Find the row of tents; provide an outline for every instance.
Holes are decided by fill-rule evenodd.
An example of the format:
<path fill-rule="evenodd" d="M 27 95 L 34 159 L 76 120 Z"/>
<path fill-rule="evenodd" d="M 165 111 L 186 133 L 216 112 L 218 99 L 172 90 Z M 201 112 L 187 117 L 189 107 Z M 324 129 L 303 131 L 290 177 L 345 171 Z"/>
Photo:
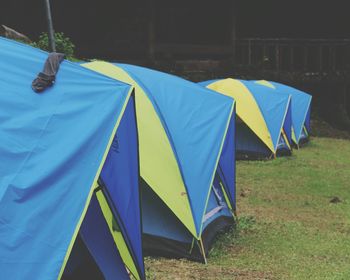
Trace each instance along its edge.
<path fill-rule="evenodd" d="M 293 88 L 267 81 L 247 81 L 230 79 L 216 80 L 196 84 L 168 74 L 136 66 L 95 61 L 81 64 L 63 61 L 54 84 L 41 94 L 36 94 L 30 86 L 35 75 L 40 72 L 47 58 L 47 53 L 23 44 L 0 38 L 0 269 L 3 279 L 138 279 L 146 279 L 143 254 L 179 257 L 205 262 L 210 248 L 217 233 L 234 225 L 236 214 L 235 158 L 270 158 L 291 153 L 293 146 L 297 147 L 307 141 L 310 130 L 310 96 Z"/>

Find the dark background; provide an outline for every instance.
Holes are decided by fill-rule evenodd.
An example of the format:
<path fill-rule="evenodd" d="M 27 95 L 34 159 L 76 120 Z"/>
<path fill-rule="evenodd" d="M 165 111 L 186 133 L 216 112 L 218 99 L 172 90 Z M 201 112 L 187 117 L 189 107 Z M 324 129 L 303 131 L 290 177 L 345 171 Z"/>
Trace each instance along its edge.
<path fill-rule="evenodd" d="M 232 40 L 232 33 L 236 32 L 238 38 L 256 37 L 263 38 L 350 38 L 350 20 L 348 6 L 348 1 L 342 0 L 327 1 L 305 0 L 301 1 L 273 0 L 224 0 L 154 0 L 155 43 L 176 44 L 229 45 Z M 148 35 L 148 21 L 152 14 L 151 0 L 51 0 L 55 30 L 64 32 L 77 46 L 78 54 L 90 55 L 99 54 L 101 50 L 106 50 L 110 48 L 139 48 L 147 46 Z M 0 24 L 5 24 L 27 35 L 32 39 L 36 39 L 41 32 L 46 31 L 44 0 L 1 0 L 0 17 Z"/>
<path fill-rule="evenodd" d="M 350 30 L 349 1 L 341 0 L 177 0 L 51 0 L 55 31 L 62 32 L 71 39 L 76 46 L 76 56 L 82 59 L 97 58 L 143 65 L 179 75 L 194 81 L 223 77 L 238 77 L 248 79 L 269 79 L 293 85 L 314 95 L 314 106 L 328 120 L 350 129 L 350 104 L 350 41 L 338 40 L 334 39 L 350 39 Z M 44 0 L 0 0 L 0 24 L 4 24 L 36 40 L 41 33 L 47 31 Z M 267 40 L 243 40 L 246 38 L 272 38 L 270 46 L 265 45 Z M 285 47 L 280 44 L 283 38 L 287 38 Z M 293 63 L 290 55 L 294 48 Z M 311 39 L 324 39 L 322 43 Z M 268 57 L 268 62 L 264 61 L 264 56 Z M 253 48 L 247 42 L 253 42 Z M 266 47 L 266 55 L 262 53 Z"/>

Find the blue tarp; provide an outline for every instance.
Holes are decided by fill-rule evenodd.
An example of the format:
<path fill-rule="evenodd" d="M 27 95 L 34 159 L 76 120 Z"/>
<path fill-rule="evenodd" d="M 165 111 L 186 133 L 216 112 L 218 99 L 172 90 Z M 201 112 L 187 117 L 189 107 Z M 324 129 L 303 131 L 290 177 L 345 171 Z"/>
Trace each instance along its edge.
<path fill-rule="evenodd" d="M 90 198 L 92 186 L 95 180 L 114 129 L 130 92 L 130 86 L 108 78 L 66 61 L 62 63 L 54 86 L 39 96 L 31 90 L 31 82 L 42 69 L 47 54 L 33 48 L 0 38 L 0 159 L 0 265 L 1 277 L 5 279 L 57 279 L 64 262 L 65 256 L 79 225 Z"/>

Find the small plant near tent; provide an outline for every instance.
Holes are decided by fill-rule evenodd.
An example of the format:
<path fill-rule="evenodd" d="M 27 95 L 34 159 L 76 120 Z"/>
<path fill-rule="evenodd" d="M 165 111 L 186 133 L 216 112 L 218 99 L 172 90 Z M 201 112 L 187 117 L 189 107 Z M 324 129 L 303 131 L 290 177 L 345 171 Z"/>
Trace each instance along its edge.
<path fill-rule="evenodd" d="M 225 251 L 232 245 L 233 247 L 235 243 L 240 241 L 239 238 L 244 235 L 255 230 L 257 226 L 257 222 L 255 217 L 251 215 L 245 215 L 237 218 L 235 227 L 228 231 L 218 236 L 216 240 L 215 245 L 210 252 L 211 259 L 220 258 Z"/>
<path fill-rule="evenodd" d="M 249 231 L 253 229 L 256 223 L 256 220 L 254 216 L 249 215 L 247 216 L 242 216 L 238 218 L 238 224 L 237 229 L 238 234 L 240 232 L 245 232 Z"/>
<path fill-rule="evenodd" d="M 63 53 L 65 54 L 67 59 L 71 60 L 75 60 L 74 55 L 75 50 L 75 46 L 69 37 L 65 36 L 65 34 L 61 32 L 56 32 L 54 35 L 56 46 L 57 52 Z M 45 32 L 40 35 L 38 41 L 36 42 L 31 43 L 31 45 L 37 48 L 39 48 L 46 51 L 50 51 L 48 34 Z"/>

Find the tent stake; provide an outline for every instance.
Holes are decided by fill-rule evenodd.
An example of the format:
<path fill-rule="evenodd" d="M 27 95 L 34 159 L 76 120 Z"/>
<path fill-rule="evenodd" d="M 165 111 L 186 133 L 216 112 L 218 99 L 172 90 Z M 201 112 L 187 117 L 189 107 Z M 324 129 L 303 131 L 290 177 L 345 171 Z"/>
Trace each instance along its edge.
<path fill-rule="evenodd" d="M 234 217 L 238 218 L 238 213 L 237 209 L 234 209 L 232 212 L 234 216 Z"/>
<path fill-rule="evenodd" d="M 192 254 L 192 251 L 194 247 L 195 239 L 194 237 L 192 240 L 191 247 L 189 253 L 190 254 Z"/>

